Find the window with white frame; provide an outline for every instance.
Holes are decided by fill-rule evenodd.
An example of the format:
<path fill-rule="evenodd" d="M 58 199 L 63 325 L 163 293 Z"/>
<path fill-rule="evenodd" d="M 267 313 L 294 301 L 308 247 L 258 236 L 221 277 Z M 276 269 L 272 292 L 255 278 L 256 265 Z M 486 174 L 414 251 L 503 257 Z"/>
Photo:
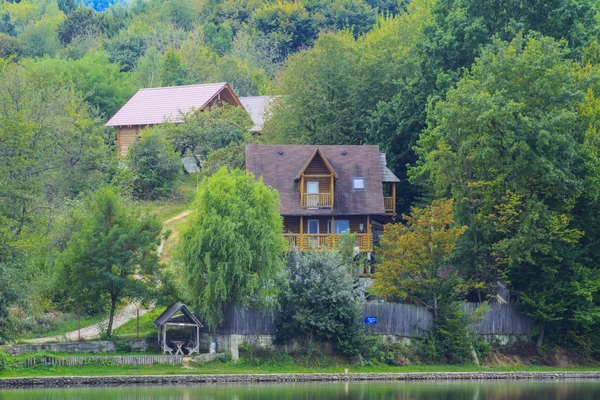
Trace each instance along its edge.
<path fill-rule="evenodd" d="M 307 183 L 307 194 L 318 194 L 319 192 L 319 182 L 317 181 L 310 181 L 308 182 Z"/>
<path fill-rule="evenodd" d="M 353 190 L 365 190 L 365 182 L 363 177 L 354 177 L 353 180 Z"/>

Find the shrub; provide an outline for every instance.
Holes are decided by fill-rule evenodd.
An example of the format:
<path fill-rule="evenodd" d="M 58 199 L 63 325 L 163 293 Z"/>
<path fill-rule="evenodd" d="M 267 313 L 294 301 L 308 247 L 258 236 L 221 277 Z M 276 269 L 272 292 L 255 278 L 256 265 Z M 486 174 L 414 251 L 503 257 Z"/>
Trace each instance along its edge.
<path fill-rule="evenodd" d="M 150 130 L 145 132 L 139 141 L 135 142 L 130 148 L 126 163 L 129 168 L 134 174 L 133 178 L 132 187 L 134 197 L 145 200 L 152 200 L 167 197 L 171 194 L 173 188 L 176 184 L 182 171 L 182 166 L 180 157 L 173 149 L 171 145 L 161 135 Z"/>
<path fill-rule="evenodd" d="M 288 260 L 288 277 L 289 289 L 284 293 L 282 301 L 284 305 L 282 314 L 277 324 L 276 337 L 276 342 L 281 343 L 293 339 L 302 339 L 307 341 L 318 340 L 331 341 L 336 349 L 347 355 L 356 355 L 360 353 L 364 335 L 358 323 L 362 314 L 360 290 L 354 285 L 353 278 L 349 275 L 343 263 L 342 257 L 336 253 L 315 253 L 303 254 L 291 253 Z"/>
<path fill-rule="evenodd" d="M 473 351 L 478 352 L 478 356 L 484 357 L 489 351 L 489 347 L 480 336 L 474 333 L 474 326 L 482 319 L 482 315 L 488 310 L 486 306 L 480 307 L 474 312 L 463 310 L 461 302 L 442 302 L 439 308 L 438 319 L 434 321 L 433 327 L 424 336 L 418 346 L 419 357 L 427 362 L 443 362 L 453 364 L 469 363 L 473 361 Z"/>
<path fill-rule="evenodd" d="M 8 354 L 3 351 L 0 351 L 0 372 L 6 370 L 9 364 L 9 358 Z"/>

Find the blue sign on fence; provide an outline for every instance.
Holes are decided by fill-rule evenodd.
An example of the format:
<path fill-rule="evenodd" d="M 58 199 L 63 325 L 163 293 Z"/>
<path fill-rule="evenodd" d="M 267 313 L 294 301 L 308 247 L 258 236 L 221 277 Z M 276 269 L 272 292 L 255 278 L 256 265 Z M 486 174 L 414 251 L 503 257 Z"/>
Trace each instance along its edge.
<path fill-rule="evenodd" d="M 364 320 L 365 324 L 376 324 L 377 322 L 377 316 L 372 316 L 370 317 L 366 317 Z"/>

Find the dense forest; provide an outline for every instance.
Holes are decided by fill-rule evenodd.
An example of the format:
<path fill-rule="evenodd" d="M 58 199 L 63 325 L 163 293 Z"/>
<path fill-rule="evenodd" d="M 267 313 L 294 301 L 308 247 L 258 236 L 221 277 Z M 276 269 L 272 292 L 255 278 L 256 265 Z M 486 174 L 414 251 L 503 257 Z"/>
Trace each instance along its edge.
<path fill-rule="evenodd" d="M 248 137 L 241 128 L 247 121 L 225 129 L 214 121 L 186 121 L 204 138 L 216 139 L 203 152 L 207 160 L 239 166 L 240 147 L 246 142 L 325 144 L 377 144 L 387 155 L 389 165 L 400 178 L 398 208 L 405 212 L 451 198 L 452 222 L 464 228 L 447 260 L 458 268 L 460 279 L 470 284 L 459 299 L 488 300 L 500 284 L 507 285 L 523 313 L 538 323 L 540 337 L 600 355 L 600 135 L 600 26 L 597 20 L 600 4 L 597 0 L 506 1 L 474 0 L 315 0 L 285 2 L 254 0 L 132 0 L 127 2 L 58 0 L 0 1 L 0 314 L 9 322 L 17 307 L 44 310 L 69 307 L 84 300 L 72 294 L 74 272 L 65 266 L 77 258 L 68 245 L 93 236 L 107 210 L 114 206 L 125 227 L 147 221 L 146 253 L 159 236 L 154 219 L 130 221 L 121 207 L 138 207 L 140 177 L 116 161 L 115 132 L 103 124 L 139 88 L 228 81 L 238 95 L 278 95 L 261 139 Z M 175 127 L 163 127 L 139 143 L 157 154 L 174 143 Z M 165 181 L 173 182 L 179 174 L 171 153 L 162 157 L 170 160 Z M 138 149 L 140 162 L 147 162 L 147 152 Z M 99 302 L 88 301 L 90 313 Z M 98 191 L 108 185 L 120 189 Z"/>

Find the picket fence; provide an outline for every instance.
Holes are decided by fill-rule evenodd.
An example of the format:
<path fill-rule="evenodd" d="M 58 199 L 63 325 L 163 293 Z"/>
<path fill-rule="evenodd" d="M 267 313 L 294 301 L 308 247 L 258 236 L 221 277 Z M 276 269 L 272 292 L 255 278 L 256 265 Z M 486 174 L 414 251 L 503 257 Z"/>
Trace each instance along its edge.
<path fill-rule="evenodd" d="M 45 356 L 28 358 L 26 361 L 28 367 L 32 367 L 36 365 L 69 366 L 79 366 L 84 365 L 109 363 L 119 365 L 153 365 L 157 364 L 178 365 L 183 364 L 183 355 L 147 355 L 145 356 L 79 356 L 57 357 L 51 357 Z"/>
<path fill-rule="evenodd" d="M 428 309 L 423 306 L 395 303 L 366 303 L 363 307 L 363 319 L 375 317 L 376 323 L 372 324 L 363 323 L 366 331 L 372 334 L 385 334 L 409 337 L 418 337 L 431 326 L 433 318 Z M 238 307 L 229 307 L 224 310 L 224 322 L 214 331 L 221 334 L 258 335 L 271 335 L 275 333 L 277 319 L 280 313 L 276 310 L 266 313 L 253 310 L 244 310 Z M 476 333 L 484 335 L 531 335 L 536 325 L 530 320 L 518 313 L 514 305 L 493 303 L 489 305 L 489 309 L 484 318 L 475 328 Z M 465 303 L 464 309 L 473 311 L 482 305 L 477 303 Z M 209 332 L 208 328 L 202 328 L 202 332 Z"/>

